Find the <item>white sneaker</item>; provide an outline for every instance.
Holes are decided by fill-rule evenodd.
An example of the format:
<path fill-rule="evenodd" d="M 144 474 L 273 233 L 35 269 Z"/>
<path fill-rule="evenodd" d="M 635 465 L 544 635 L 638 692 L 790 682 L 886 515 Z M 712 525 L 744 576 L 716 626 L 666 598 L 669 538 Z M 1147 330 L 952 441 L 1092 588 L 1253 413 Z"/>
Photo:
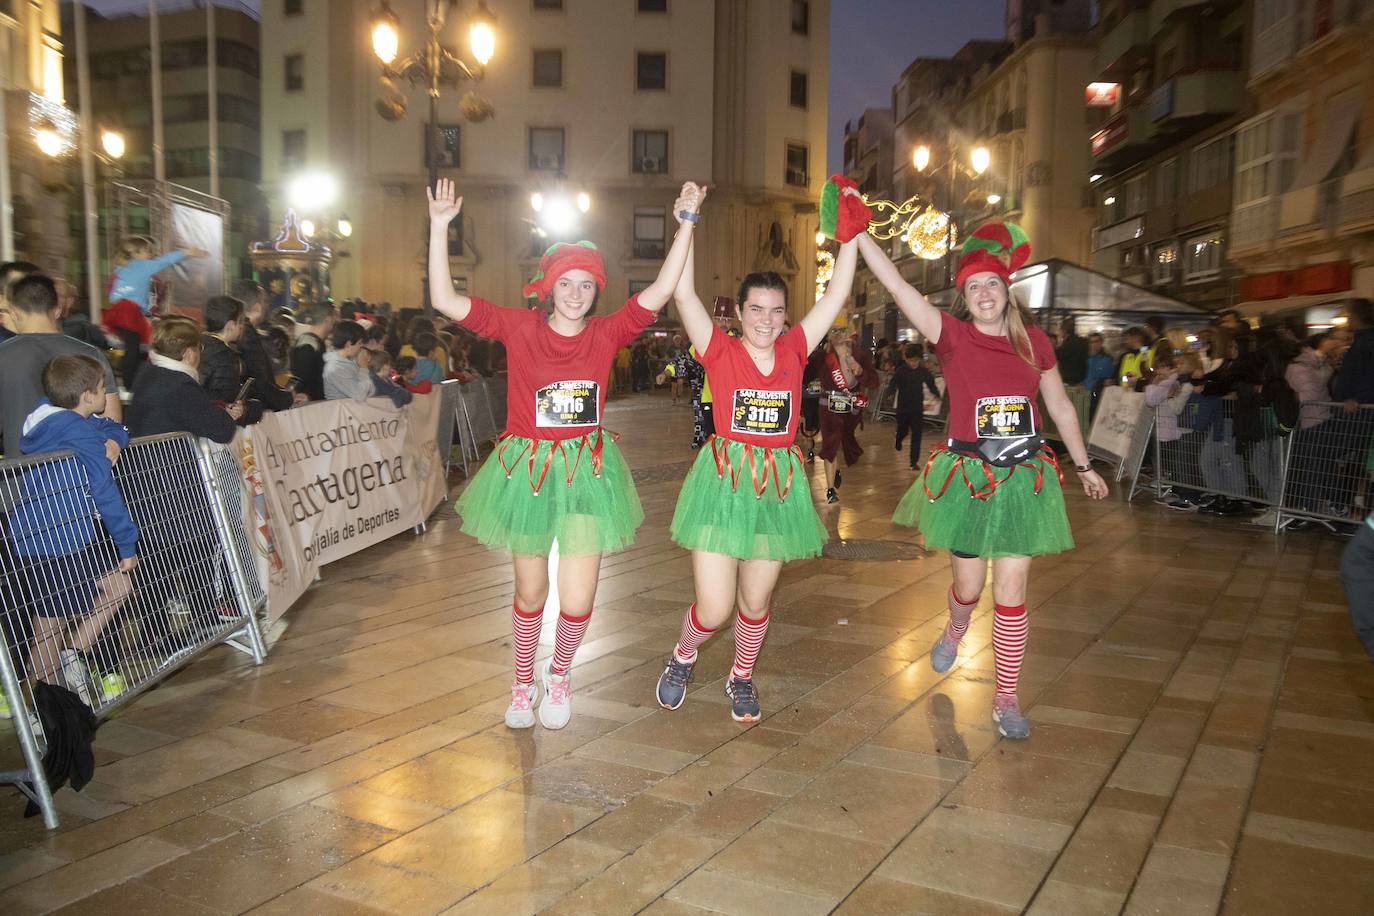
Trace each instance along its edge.
<path fill-rule="evenodd" d="M 505 714 L 505 724 L 511 729 L 527 729 L 533 727 L 535 719 L 534 706 L 538 696 L 538 687 L 534 684 L 522 684 L 518 683 L 512 684 L 512 701 Z"/>
<path fill-rule="evenodd" d="M 59 657 L 62 675 L 67 687 L 78 695 L 82 702 L 93 709 L 94 705 L 93 698 L 90 687 L 90 677 L 88 669 L 79 652 L 73 649 L 65 649 L 60 652 Z"/>
<path fill-rule="evenodd" d="M 549 729 L 561 729 L 567 725 L 571 717 L 570 688 L 570 672 L 561 676 L 553 674 L 547 667 L 541 673 L 544 689 L 544 698 L 539 707 L 539 718 L 542 725 Z"/>

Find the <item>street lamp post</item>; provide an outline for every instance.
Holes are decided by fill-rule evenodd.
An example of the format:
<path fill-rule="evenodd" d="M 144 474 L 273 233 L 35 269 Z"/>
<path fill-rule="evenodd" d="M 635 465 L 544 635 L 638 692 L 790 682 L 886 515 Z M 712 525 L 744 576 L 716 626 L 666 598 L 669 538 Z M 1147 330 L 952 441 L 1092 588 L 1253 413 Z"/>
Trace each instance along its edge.
<path fill-rule="evenodd" d="M 946 285 L 953 285 L 953 251 L 957 203 L 955 197 L 955 186 L 958 173 L 961 169 L 959 160 L 952 147 L 948 156 L 948 175 L 947 192 L 948 207 L 946 233 Z M 969 152 L 969 167 L 963 170 L 964 174 L 974 178 L 980 177 L 991 167 L 991 154 L 987 147 L 978 145 Z M 931 156 L 930 148 L 923 144 L 914 149 L 912 160 L 914 167 L 923 175 L 930 164 Z M 989 203 L 994 203 L 989 197 Z"/>
<path fill-rule="evenodd" d="M 495 51 L 496 37 L 493 17 L 484 0 L 479 0 L 469 22 L 469 46 L 476 65 L 470 65 L 439 39 L 451 8 L 457 5 L 457 0 L 426 0 L 428 38 L 414 53 L 397 63 L 400 44 L 400 20 L 387 0 L 381 0 L 381 5 L 372 18 L 371 36 L 374 53 L 382 65 L 380 79 L 383 95 L 377 102 L 378 113 L 386 120 L 395 121 L 405 117 L 407 103 L 396 84 L 401 78 L 413 87 L 423 85 L 427 91 L 429 103 L 426 139 L 428 188 L 434 187 L 438 178 L 438 143 L 437 104 L 442 87 L 457 87 L 466 81 L 478 82 Z M 460 100 L 460 110 L 467 121 L 480 122 L 495 113 L 492 104 L 470 91 Z M 423 293 L 426 312 L 432 308 L 426 269 Z"/>

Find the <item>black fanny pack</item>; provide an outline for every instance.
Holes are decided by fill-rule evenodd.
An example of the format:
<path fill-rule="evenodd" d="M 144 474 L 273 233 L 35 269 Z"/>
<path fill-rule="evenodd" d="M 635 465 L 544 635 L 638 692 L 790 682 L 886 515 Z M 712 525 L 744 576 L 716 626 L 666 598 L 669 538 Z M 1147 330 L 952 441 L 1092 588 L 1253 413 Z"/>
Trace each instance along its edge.
<path fill-rule="evenodd" d="M 953 439 L 948 440 L 948 449 L 970 457 L 977 457 L 996 467 L 1013 467 L 1033 457 L 1044 445 L 1044 437 L 1036 436 L 1008 439 L 982 438 L 972 442 Z"/>

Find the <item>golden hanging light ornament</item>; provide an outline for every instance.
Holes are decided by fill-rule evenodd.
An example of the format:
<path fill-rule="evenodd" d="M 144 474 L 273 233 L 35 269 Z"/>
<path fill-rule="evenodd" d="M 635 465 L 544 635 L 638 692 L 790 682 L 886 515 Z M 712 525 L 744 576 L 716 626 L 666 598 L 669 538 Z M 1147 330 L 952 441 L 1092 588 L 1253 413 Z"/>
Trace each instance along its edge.
<path fill-rule="evenodd" d="M 835 256 L 829 251 L 823 248 L 818 248 L 816 259 L 816 300 L 818 301 L 823 295 L 833 274 Z"/>
<path fill-rule="evenodd" d="M 946 256 L 952 247 L 958 243 L 957 228 L 951 227 L 949 214 L 932 207 L 927 207 L 908 222 L 902 236 L 910 251 L 917 256 L 927 260 L 938 260 Z"/>

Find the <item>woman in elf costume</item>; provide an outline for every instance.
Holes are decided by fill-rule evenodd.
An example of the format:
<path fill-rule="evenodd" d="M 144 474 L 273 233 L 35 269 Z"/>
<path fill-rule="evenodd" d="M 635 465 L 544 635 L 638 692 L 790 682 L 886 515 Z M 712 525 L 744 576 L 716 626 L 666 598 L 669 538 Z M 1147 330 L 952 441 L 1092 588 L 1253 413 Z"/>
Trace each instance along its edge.
<path fill-rule="evenodd" d="M 950 406 L 947 444 L 936 448 L 925 468 L 896 509 L 893 521 L 921 529 L 926 546 L 951 550 L 954 581 L 948 597 L 950 618 L 930 655 L 936 672 L 951 668 L 991 567 L 994 604 L 993 640 L 997 685 L 992 714 L 1002 736 L 1028 738 L 1030 726 L 1019 707 L 1016 690 L 1027 633 L 1025 594 L 1032 556 L 1071 549 L 1073 543 L 1063 503 L 1062 476 L 1056 457 L 1040 435 L 1042 425 L 1036 402 L 1041 397 L 1069 452 L 1085 493 L 1096 500 L 1107 496 L 1108 486 L 1091 467 L 1076 416 L 1057 368 L 1052 343 L 1010 291 L 1011 274 L 1028 260 L 1031 246 L 1020 227 L 1011 223 L 988 223 L 976 230 L 963 245 L 956 282 L 960 297 L 951 313 L 941 313 L 908 284 L 871 237 L 861 237 L 860 248 L 868 265 L 915 328 L 935 346 L 946 380 Z"/>
<path fill-rule="evenodd" d="M 838 177 L 828 182 L 821 213 L 821 230 L 843 242 L 829 287 L 802 321 L 783 335 L 787 305 L 785 282 L 776 273 L 754 273 L 743 278 L 736 304 L 743 335 L 736 339 L 715 326 L 694 289 L 691 256 L 674 295 L 680 315 L 708 378 L 716 404 L 715 434 L 699 454 L 682 487 L 670 530 L 674 541 L 692 551 L 696 601 L 686 612 L 679 640 L 657 684 L 657 701 L 667 710 L 682 706 L 699 647 L 736 612 L 734 665 L 726 684 L 734 721 L 753 722 L 761 716 L 752 671 L 768 627 L 772 594 L 785 561 L 818 555 L 828 535 L 811 502 L 804 459 L 794 443 L 800 416 L 802 380 L 808 354 L 834 321 L 849 293 L 858 256 L 853 237 L 867 226 L 869 215 L 851 182 Z"/>
<path fill-rule="evenodd" d="M 822 444 L 820 453 L 824 463 L 827 503 L 838 503 L 838 490 L 843 480 L 837 465 L 839 454 L 843 450 L 846 466 L 852 466 L 862 455 L 864 450 L 857 440 L 856 431 L 862 427 L 862 415 L 869 402 L 864 390 L 878 386 L 879 377 L 869 354 L 862 347 L 855 347 L 855 336 L 851 329 L 839 328 L 830 331 L 828 345 L 814 360 L 818 363 L 817 376 L 822 391 L 818 418 Z"/>
<path fill-rule="evenodd" d="M 704 190 L 686 184 L 673 209 L 681 226 L 656 280 L 609 316 L 589 317 L 606 282 L 602 256 L 591 243 L 556 244 L 547 250 L 524 294 L 548 307 L 512 310 L 455 292 L 449 275 L 447 225 L 462 209 L 452 181 L 444 178 L 428 195 L 430 220 L 429 284 L 435 309 L 480 336 L 498 340 L 506 347 L 509 369 L 506 430 L 493 453 L 470 482 L 456 505 L 464 531 L 490 547 L 508 549 L 513 556 L 515 580 L 513 615 L 516 673 L 505 721 L 510 728 L 532 728 L 540 690 L 535 686 L 533 666 L 548 589 L 548 555 L 555 539 L 560 553 L 558 590 L 562 604 L 553 657 L 541 674 L 543 698 L 537 709 L 545 728 L 563 728 L 570 719 L 570 666 L 590 620 L 602 554 L 628 547 L 644 517 L 629 471 L 615 443 L 601 427 L 608 374 L 616 352 L 647 327 L 671 296 L 684 267 Z"/>

